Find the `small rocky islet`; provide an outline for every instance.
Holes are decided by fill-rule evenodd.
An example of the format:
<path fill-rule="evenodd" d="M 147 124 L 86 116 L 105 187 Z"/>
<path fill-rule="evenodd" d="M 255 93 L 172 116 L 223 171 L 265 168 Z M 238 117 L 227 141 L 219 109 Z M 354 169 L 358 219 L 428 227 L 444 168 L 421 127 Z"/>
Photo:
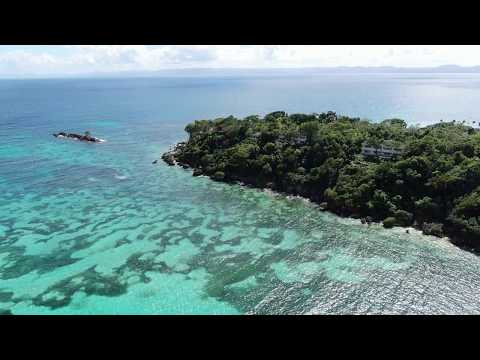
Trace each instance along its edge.
<path fill-rule="evenodd" d="M 338 115 L 334 112 L 290 115 L 283 111 L 277 111 L 262 117 L 252 115 L 240 120 L 232 116 L 210 120 L 198 120 L 187 125 L 185 129 L 189 136 L 187 142 L 180 142 L 162 156 L 163 161 L 172 166 L 176 165 L 193 169 L 193 176 L 205 175 L 216 181 L 235 182 L 307 198 L 320 205 L 320 209 L 330 211 L 338 215 L 362 219 L 362 223 L 382 222 L 385 228 L 397 226 L 418 228 L 425 234 L 441 237 L 448 236 L 452 243 L 475 251 L 480 249 L 480 130 L 461 121 L 442 122 L 424 127 L 410 126 L 402 119 L 388 119 L 376 124 L 362 119 Z"/>
<path fill-rule="evenodd" d="M 59 138 L 69 138 L 81 141 L 88 142 L 100 143 L 104 141 L 103 140 L 99 138 L 91 136 L 90 132 L 86 131 L 83 135 L 72 133 L 60 132 L 52 134 L 54 137 Z"/>

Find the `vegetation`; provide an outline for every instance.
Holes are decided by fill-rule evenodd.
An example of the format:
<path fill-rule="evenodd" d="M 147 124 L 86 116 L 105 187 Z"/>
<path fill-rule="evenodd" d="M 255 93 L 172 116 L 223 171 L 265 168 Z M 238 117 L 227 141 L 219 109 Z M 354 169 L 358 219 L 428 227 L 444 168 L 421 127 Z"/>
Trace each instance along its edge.
<path fill-rule="evenodd" d="M 307 197 L 341 216 L 369 217 L 376 221 L 382 221 L 386 227 L 399 226 L 414 226 L 436 236 L 446 234 L 456 242 L 466 245 L 480 247 L 480 131 L 459 122 L 443 122 L 422 128 L 408 127 L 405 121 L 398 119 L 389 119 L 379 123 L 337 115 L 332 112 L 317 114 L 287 114 L 279 110 L 264 117 L 250 116 L 240 120 L 233 117 L 196 121 L 185 128 L 189 136 L 188 142 L 179 144 L 173 152 L 163 155 L 166 161 L 172 163 L 173 159 L 180 164 L 194 168 L 196 175 L 204 174 L 218 181 L 238 181 L 255 186 Z M 362 145 L 378 147 L 387 143 L 401 144 L 402 153 L 390 159 L 362 155 Z"/>

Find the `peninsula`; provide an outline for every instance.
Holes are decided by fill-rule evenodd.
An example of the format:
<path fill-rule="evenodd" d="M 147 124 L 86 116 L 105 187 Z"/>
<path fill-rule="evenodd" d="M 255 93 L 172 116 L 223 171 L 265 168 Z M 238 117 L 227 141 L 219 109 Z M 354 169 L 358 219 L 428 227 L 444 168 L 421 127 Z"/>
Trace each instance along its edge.
<path fill-rule="evenodd" d="M 240 182 L 252 186 L 305 197 L 319 204 L 321 208 L 343 216 L 361 218 L 362 222 L 379 221 L 386 227 L 400 226 L 420 228 L 425 234 L 449 237 L 454 244 L 480 250 L 480 133 L 474 121 L 469 125 L 464 122 L 443 122 L 423 127 L 408 126 L 403 119 L 388 119 L 379 123 L 343 116 L 330 112 L 318 114 L 288 114 L 279 110 L 263 117 L 254 116 L 238 119 L 232 116 L 213 120 L 200 120 L 187 125 L 185 129 L 189 136 L 187 141 L 179 144 L 170 152 L 163 154 L 162 158 L 169 164 L 192 168 L 194 176 L 205 175 L 217 181 Z"/>

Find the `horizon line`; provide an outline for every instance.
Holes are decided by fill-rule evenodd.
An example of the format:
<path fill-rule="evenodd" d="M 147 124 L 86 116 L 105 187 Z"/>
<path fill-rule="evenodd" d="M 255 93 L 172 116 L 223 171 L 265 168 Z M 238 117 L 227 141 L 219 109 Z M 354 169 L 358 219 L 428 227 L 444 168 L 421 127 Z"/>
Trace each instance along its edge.
<path fill-rule="evenodd" d="M 327 72 L 346 72 L 350 75 L 369 73 L 370 74 L 420 73 L 453 74 L 467 74 L 480 73 L 480 65 L 464 66 L 453 64 L 445 64 L 436 66 L 417 66 L 413 67 L 403 66 L 402 67 L 386 65 L 376 66 L 320 66 L 316 67 L 312 66 L 304 67 L 295 66 L 289 67 L 207 67 L 176 68 L 151 70 L 130 70 L 90 72 L 81 73 L 45 74 L 34 74 L 14 75 L 0 74 L 0 80 L 30 80 L 64 79 L 87 78 L 97 78 L 106 77 L 110 78 L 119 77 L 135 77 L 136 75 L 142 77 L 173 73 L 184 73 L 196 71 L 201 72 L 215 71 L 220 72 L 226 72 L 251 71 L 255 72 L 288 71 L 318 71 Z M 347 72 L 353 70 L 359 72 Z"/>

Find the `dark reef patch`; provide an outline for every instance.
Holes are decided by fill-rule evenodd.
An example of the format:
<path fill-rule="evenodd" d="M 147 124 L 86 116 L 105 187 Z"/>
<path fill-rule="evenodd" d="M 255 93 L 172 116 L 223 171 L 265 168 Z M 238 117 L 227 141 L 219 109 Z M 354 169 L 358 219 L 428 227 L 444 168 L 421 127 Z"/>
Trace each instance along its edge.
<path fill-rule="evenodd" d="M 95 266 L 85 271 L 58 282 L 36 297 L 32 301 L 35 306 L 45 306 L 54 309 L 66 306 L 71 303 L 72 297 L 77 291 L 82 291 L 89 295 L 94 295 L 114 297 L 119 296 L 126 293 L 127 289 L 127 285 L 120 281 L 120 276 L 104 276 L 95 271 Z M 60 297 L 52 297 L 51 293 L 60 295 Z M 75 280 L 79 278 L 83 279 L 80 282 Z"/>
<path fill-rule="evenodd" d="M 70 250 L 60 250 L 50 255 L 40 256 L 35 256 L 25 255 L 23 248 L 15 247 L 9 247 L 8 250 L 12 255 L 15 260 L 13 264 L 7 267 L 3 267 L 0 275 L 0 279 L 4 280 L 13 279 L 29 273 L 35 270 L 40 274 L 44 274 L 54 270 L 57 268 L 75 263 L 77 260 L 70 258 Z"/>
<path fill-rule="evenodd" d="M 14 293 L 10 291 L 4 292 L 5 291 L 0 291 L 0 302 L 7 302 L 11 301 L 14 294 Z"/>

